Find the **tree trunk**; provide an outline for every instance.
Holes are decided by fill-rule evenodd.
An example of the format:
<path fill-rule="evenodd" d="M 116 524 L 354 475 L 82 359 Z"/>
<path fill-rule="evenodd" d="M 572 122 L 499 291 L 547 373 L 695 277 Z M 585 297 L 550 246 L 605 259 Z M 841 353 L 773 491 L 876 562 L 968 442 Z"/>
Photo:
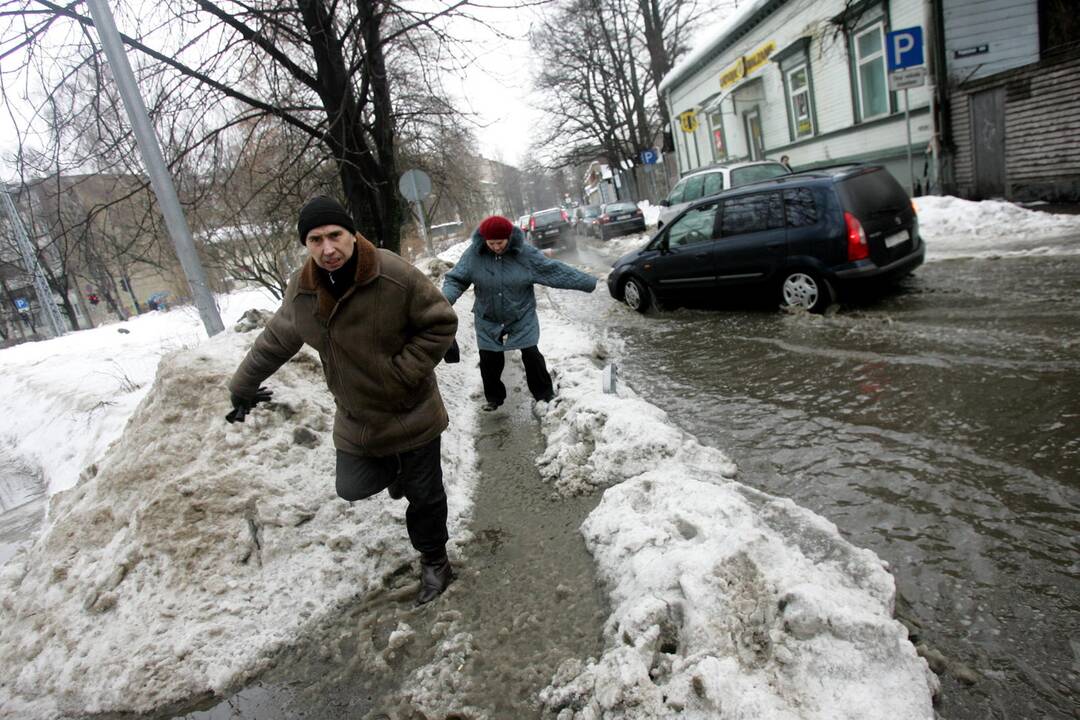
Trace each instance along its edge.
<path fill-rule="evenodd" d="M 299 0 L 299 9 L 311 42 L 317 69 L 318 92 L 325 108 L 328 124 L 327 141 L 336 162 L 347 207 L 357 222 L 359 231 L 375 244 L 397 252 L 400 244 L 401 213 L 394 186 L 394 134 L 392 108 L 381 38 L 380 18 L 375 4 L 369 0 L 361 0 L 357 3 L 361 34 L 364 41 L 363 55 L 368 83 L 363 91 L 371 95 L 373 112 L 370 128 L 366 127 L 363 111 L 363 98 L 356 98 L 343 47 L 343 39 L 339 36 L 323 0 Z"/>

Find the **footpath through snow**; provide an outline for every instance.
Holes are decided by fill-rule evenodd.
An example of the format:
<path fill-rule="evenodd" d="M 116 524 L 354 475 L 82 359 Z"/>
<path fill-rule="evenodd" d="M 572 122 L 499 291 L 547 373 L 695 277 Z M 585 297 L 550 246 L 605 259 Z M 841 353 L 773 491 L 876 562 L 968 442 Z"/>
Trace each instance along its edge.
<path fill-rule="evenodd" d="M 66 408 L 54 421 L 53 452 L 68 470 L 77 459 L 93 460 L 74 487 L 52 497 L 45 534 L 0 569 L 0 717 L 45 718 L 186 707 L 192 699 L 227 695 L 273 664 L 276 650 L 296 643 L 344 603 L 380 591 L 415 564 L 404 530 L 404 504 L 382 496 L 350 505 L 337 499 L 333 491 L 332 400 L 325 389 L 317 356 L 306 349 L 270 380 L 275 400 L 239 426 L 225 425 L 227 379 L 255 335 L 232 331 L 164 355 L 151 387 L 118 390 L 88 380 L 54 383 L 39 363 L 8 365 L 9 412 Z M 875 554 L 846 543 L 833 524 L 805 509 L 732 480 L 736 468 L 721 452 L 700 445 L 629 387 L 611 395 L 601 393 L 600 370 L 619 350 L 566 321 L 541 292 L 542 348 L 558 374 L 559 395 L 539 423 L 547 446 L 536 461 L 541 475 L 559 497 L 604 490 L 602 500 L 580 528 L 612 606 L 601 655 L 564 663 L 538 698 L 546 714 L 563 720 L 594 718 L 930 718 L 937 681 L 893 617 L 894 581 Z M 440 385 L 453 421 L 442 442 L 455 556 L 467 553 L 477 462 L 474 443 L 478 380 L 468 294 L 458 305 L 463 363 L 438 368 Z M 36 345 L 40 364 L 91 368 L 115 354 L 116 325 Z M 450 672 L 469 639 L 455 635 L 417 682 L 424 708 L 448 708 L 455 683 L 427 682 Z M 49 427 L 9 431 L 6 441 L 16 448 L 47 448 Z M 161 316 L 122 325 L 149 338 L 171 319 Z M 108 434 L 102 426 L 129 420 L 101 457 L 91 450 Z M 81 429 L 68 443 L 54 428 Z M 487 708 L 473 708 L 471 718 L 495 717 Z M 448 265 L 432 261 L 428 271 L 437 276 Z M 71 484 L 50 472 L 54 488 Z M 178 327 L 190 327 L 190 319 L 177 314 Z M 36 460 L 50 466 L 45 450 Z"/>

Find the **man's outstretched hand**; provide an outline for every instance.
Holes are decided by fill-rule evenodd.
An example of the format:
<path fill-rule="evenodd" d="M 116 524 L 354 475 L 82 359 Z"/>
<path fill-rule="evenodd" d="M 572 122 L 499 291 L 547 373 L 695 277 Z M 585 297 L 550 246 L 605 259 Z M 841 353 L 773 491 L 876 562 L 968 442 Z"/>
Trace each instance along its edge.
<path fill-rule="evenodd" d="M 231 401 L 234 409 L 226 415 L 226 419 L 229 423 L 244 422 L 246 415 L 260 402 L 266 402 L 272 399 L 273 392 L 262 385 L 252 398 L 245 398 L 235 394 L 231 394 Z"/>

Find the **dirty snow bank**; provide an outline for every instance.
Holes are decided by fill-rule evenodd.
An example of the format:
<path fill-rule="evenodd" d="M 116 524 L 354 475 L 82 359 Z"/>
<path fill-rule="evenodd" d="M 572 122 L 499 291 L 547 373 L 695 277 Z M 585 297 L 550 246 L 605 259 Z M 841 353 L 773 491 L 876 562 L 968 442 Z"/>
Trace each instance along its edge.
<path fill-rule="evenodd" d="M 1080 215 L 1054 214 L 1031 210 L 1006 201 L 971 201 L 949 196 L 921 196 L 914 199 L 918 212 L 920 231 L 926 243 L 928 261 L 965 257 L 993 257 L 1035 255 L 1056 255 L 1080 253 Z"/>
<path fill-rule="evenodd" d="M 243 424 L 227 425 L 223 418 L 229 407 L 225 383 L 256 335 L 228 331 L 200 345 L 164 356 L 155 379 L 120 436 L 74 488 L 53 496 L 48 529 L 30 548 L 0 567 L 0 664 L 9 670 L 0 678 L 0 717 L 40 718 L 101 712 L 146 712 L 229 692 L 269 666 L 278 647 L 292 643 L 349 598 L 380 592 L 384 579 L 415 560 L 404 526 L 405 501 L 392 501 L 384 494 L 355 504 L 341 501 L 334 492 L 333 401 L 326 388 L 317 354 L 306 348 L 269 380 L 274 401 L 257 409 Z M 475 410 L 465 401 L 470 375 L 459 365 L 439 367 L 440 382 L 453 423 L 442 439 L 452 542 L 463 541 L 476 460 L 468 432 Z"/>
<path fill-rule="evenodd" d="M 32 467 L 41 468 L 50 494 L 73 487 L 82 469 L 102 456 L 109 444 L 119 438 L 128 419 L 151 387 L 160 357 L 169 352 L 198 345 L 207 337 L 197 310 L 189 306 L 139 315 L 128 320 L 70 333 L 58 338 L 20 344 L 0 351 L 0 439 L 13 455 Z M 225 327 L 231 326 L 249 308 L 273 309 L 277 303 L 264 291 L 244 291 L 216 298 Z"/>
<path fill-rule="evenodd" d="M 845 541 L 833 524 L 786 499 L 769 496 L 730 479 L 737 469 L 721 451 L 704 447 L 670 423 L 665 413 L 622 386 L 615 395 L 602 393 L 599 366 L 608 361 L 606 344 L 567 327 L 548 293 L 540 298 L 545 352 L 558 372 L 559 395 L 541 419 L 549 447 L 537 461 L 542 474 L 559 493 L 575 493 L 608 486 L 601 502 L 581 528 L 615 608 L 606 625 L 607 648 L 601 658 L 566 662 L 540 699 L 562 720 L 602 718 L 834 718 L 933 719 L 932 698 L 939 683 L 908 639 L 906 629 L 893 618 L 894 580 L 878 557 Z"/>

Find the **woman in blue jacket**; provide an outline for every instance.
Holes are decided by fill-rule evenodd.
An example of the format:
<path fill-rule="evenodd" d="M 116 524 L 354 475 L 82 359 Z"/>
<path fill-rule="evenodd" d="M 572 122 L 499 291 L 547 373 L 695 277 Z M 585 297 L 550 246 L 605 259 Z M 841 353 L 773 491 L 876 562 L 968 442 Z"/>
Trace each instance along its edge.
<path fill-rule="evenodd" d="M 533 284 L 592 292 L 597 282 L 593 276 L 545 255 L 538 249 L 526 243 L 523 232 L 508 219 L 500 216 L 491 216 L 482 221 L 473 235 L 471 246 L 444 279 L 442 291 L 452 305 L 471 284 L 475 295 L 473 310 L 482 377 L 486 402 L 481 408 L 486 411 L 495 410 L 506 400 L 506 389 L 501 380 L 507 350 L 520 350 L 529 389 L 536 401 L 550 401 L 554 396 L 552 381 L 543 356 L 537 348 L 540 331 Z"/>

